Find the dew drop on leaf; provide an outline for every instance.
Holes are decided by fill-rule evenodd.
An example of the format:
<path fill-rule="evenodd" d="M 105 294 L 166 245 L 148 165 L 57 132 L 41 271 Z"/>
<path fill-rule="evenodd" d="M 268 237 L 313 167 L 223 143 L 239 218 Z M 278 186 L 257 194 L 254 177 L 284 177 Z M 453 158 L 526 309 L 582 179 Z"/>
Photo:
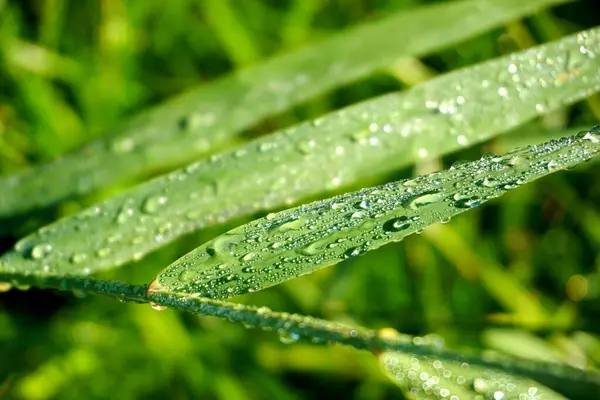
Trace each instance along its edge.
<path fill-rule="evenodd" d="M 457 194 L 452 197 L 455 199 L 454 206 L 458 208 L 471 208 L 479 206 L 481 204 L 481 200 L 479 197 L 475 196 L 465 196 L 458 194 Z"/>
<path fill-rule="evenodd" d="M 384 232 L 398 232 L 407 229 L 411 223 L 407 216 L 402 216 L 397 218 L 391 219 L 387 221 L 383 224 L 382 228 Z"/>
<path fill-rule="evenodd" d="M 292 333 L 281 330 L 278 332 L 280 341 L 285 344 L 290 344 L 294 343 L 298 341 L 300 337 L 297 333 Z"/>
<path fill-rule="evenodd" d="M 143 212 L 150 214 L 154 214 L 158 212 L 162 206 L 166 204 L 169 199 L 165 196 L 152 196 L 145 200 L 142 207 Z"/>
<path fill-rule="evenodd" d="M 440 199 L 440 195 L 436 193 L 430 193 L 418 197 L 409 202 L 409 207 L 414 210 L 415 210 L 421 207 L 432 204 L 436 202 Z"/>
<path fill-rule="evenodd" d="M 70 259 L 73 264 L 77 264 L 81 263 L 87 259 L 87 255 L 84 253 L 74 253 L 71 257 Z"/>
<path fill-rule="evenodd" d="M 41 243 L 34 246 L 31 251 L 31 257 L 34 259 L 39 260 L 44 258 L 49 255 L 52 250 L 52 246 L 49 244 L 45 243 Z"/>
<path fill-rule="evenodd" d="M 150 305 L 154 310 L 159 311 L 163 311 L 167 309 L 169 307 L 165 306 L 152 302 L 150 302 Z"/>

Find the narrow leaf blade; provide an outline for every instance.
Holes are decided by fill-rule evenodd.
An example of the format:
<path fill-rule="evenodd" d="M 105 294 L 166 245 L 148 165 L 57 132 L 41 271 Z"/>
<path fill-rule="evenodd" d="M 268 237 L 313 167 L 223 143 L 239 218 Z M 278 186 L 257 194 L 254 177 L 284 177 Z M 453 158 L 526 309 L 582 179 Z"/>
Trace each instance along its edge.
<path fill-rule="evenodd" d="M 435 223 L 448 220 L 453 216 L 475 207 L 510 190 L 556 171 L 573 167 L 596 156 L 600 151 L 600 127 L 574 136 L 514 150 L 501 156 L 487 155 L 477 161 L 456 165 L 451 169 L 342 195 L 283 211 L 236 228 L 195 249 L 162 271 L 149 288 L 149 292 L 191 293 L 210 298 L 225 298 L 266 288 L 361 254 L 393 241 L 398 241 Z"/>
<path fill-rule="evenodd" d="M 474 399 L 478 397 L 488 399 L 525 399 L 532 398 L 548 400 L 566 400 L 566 398 L 545 386 L 531 379 L 516 375 L 510 374 L 498 369 L 492 369 L 453 360 L 442 360 L 438 358 L 395 352 L 385 352 L 379 357 L 384 371 L 391 380 L 403 389 L 409 398 L 420 399 Z"/>
<path fill-rule="evenodd" d="M 0 219 L 50 205 L 65 199 L 86 193 L 113 183 L 191 161 L 229 144 L 237 133 L 255 124 L 265 117 L 283 111 L 316 95 L 365 76 L 390 64 L 399 57 L 424 55 L 545 7 L 567 2 L 569 0 L 531 0 L 527 2 L 516 0 L 469 0 L 421 8 L 351 29 L 313 46 L 273 58 L 257 66 L 228 76 L 183 94 L 128 121 L 106 138 L 89 144 L 52 162 L 29 169 L 15 175 L 0 177 Z"/>
<path fill-rule="evenodd" d="M 298 125 L 138 186 L 74 216 L 59 221 L 18 242 L 13 251 L 3 256 L 6 267 L 14 271 L 48 274 L 87 273 L 110 268 L 140 257 L 188 232 L 238 216 L 291 203 L 303 197 L 310 196 L 405 166 L 418 160 L 440 155 L 489 138 L 560 106 L 572 103 L 600 89 L 600 58 L 592 56 L 600 53 L 599 27 L 526 51 L 453 72 L 407 91 L 388 95 L 341 110 L 317 120 Z M 50 244 L 52 251 L 41 251 Z"/>

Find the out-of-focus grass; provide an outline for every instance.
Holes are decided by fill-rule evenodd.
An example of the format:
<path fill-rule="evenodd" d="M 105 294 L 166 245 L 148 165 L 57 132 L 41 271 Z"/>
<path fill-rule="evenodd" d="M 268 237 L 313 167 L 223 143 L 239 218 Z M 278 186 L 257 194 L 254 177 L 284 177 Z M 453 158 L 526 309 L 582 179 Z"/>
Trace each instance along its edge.
<path fill-rule="evenodd" d="M 374 327 L 390 327 L 411 334 L 440 333 L 451 343 L 490 347 L 542 359 L 564 360 L 580 366 L 600 363 L 600 330 L 594 320 L 600 306 L 599 246 L 600 190 L 596 167 L 552 176 L 507 195 L 504 199 L 454 219 L 450 225 L 438 226 L 424 234 L 272 289 L 239 298 L 245 302 Z M 272 54 L 301 46 L 356 22 L 421 3 L 417 1 L 258 1 L 183 0 L 164 2 L 46 0 L 32 1 L 0 1 L 0 173 L 13 172 L 29 164 L 50 159 L 103 133 L 122 118 L 190 86 L 256 62 Z M 12 291 L 0 297 L 0 397 L 32 399 L 59 398 L 146 398 L 289 399 L 331 397 L 375 399 L 400 398 L 399 390 L 386 380 L 369 354 L 345 348 L 280 343 L 274 334 L 249 330 L 220 320 L 166 311 L 158 314 L 146 306 L 122 304 L 107 298 L 76 299 L 67 295 L 33 290 L 26 292 Z M 394 68 L 263 122 L 249 134 L 260 134 L 359 100 L 418 82 L 431 74 L 440 73 L 595 25 L 592 0 L 561 6 L 421 60 L 402 60 L 403 69 Z M 140 261 L 138 266 L 109 273 L 114 278 L 143 283 L 194 243 L 202 242 L 241 222 L 234 221 L 173 244 Z M 598 101 L 594 98 L 532 124 L 530 132 L 596 123 L 600 112 Z M 523 142 L 523 130 L 438 161 L 442 165 Z M 525 333 L 518 317 L 522 312 L 531 316 L 532 306 L 539 320 L 536 334 Z M 463 257 L 448 257 L 448 246 L 463 248 Z M 74 203 L 63 206 L 64 214 L 81 205 Z M 0 244 L 3 250 L 12 244 L 10 237 Z M 406 177 L 412 171 L 397 171 Z"/>

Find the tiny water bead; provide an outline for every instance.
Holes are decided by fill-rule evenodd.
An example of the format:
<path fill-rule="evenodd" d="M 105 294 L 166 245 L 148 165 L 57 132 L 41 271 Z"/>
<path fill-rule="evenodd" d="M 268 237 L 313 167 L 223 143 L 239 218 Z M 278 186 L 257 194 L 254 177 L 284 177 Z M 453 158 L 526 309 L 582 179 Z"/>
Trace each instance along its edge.
<path fill-rule="evenodd" d="M 42 243 L 34 246 L 31 250 L 31 257 L 36 260 L 40 260 L 44 258 L 50 254 L 52 252 L 53 248 L 51 244 L 46 243 Z"/>
<path fill-rule="evenodd" d="M 283 330 L 279 330 L 278 333 L 280 342 L 284 344 L 291 344 L 296 342 L 300 339 L 300 335 L 296 333 L 290 332 Z"/>
<path fill-rule="evenodd" d="M 157 212 L 167 203 L 168 199 L 166 196 L 153 196 L 148 198 L 147 198 L 143 204 L 142 208 L 144 212 L 149 214 L 153 214 Z"/>
<path fill-rule="evenodd" d="M 71 262 L 75 264 L 79 264 L 83 262 L 87 259 L 87 254 L 83 253 L 74 253 L 71 257 Z"/>
<path fill-rule="evenodd" d="M 114 140 L 110 146 L 111 151 L 118 154 L 128 153 L 135 149 L 136 144 L 134 139 L 130 137 L 125 136 Z"/>

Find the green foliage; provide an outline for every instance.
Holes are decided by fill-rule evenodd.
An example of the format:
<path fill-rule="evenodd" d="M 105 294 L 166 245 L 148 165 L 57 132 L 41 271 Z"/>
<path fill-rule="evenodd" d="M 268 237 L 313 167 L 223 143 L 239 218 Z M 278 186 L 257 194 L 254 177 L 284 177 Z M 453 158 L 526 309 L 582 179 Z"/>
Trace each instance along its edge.
<path fill-rule="evenodd" d="M 476 6 L 476 1 L 471 0 L 434 6 L 403 13 L 356 28 L 315 45 L 273 58 L 264 63 L 201 86 L 139 115 L 116 128 L 112 134 L 96 142 L 91 143 L 55 161 L 0 180 L 0 192 L 8 193 L 0 199 L 0 219 L 34 209 L 120 181 L 146 173 L 179 165 L 209 153 L 213 153 L 227 144 L 242 130 L 252 126 L 267 116 L 274 115 L 314 96 L 388 66 L 395 60 L 404 56 L 420 56 L 534 11 L 542 6 L 563 3 L 567 0 L 538 0 L 526 2 L 518 0 L 489 0 Z M 214 13 L 223 13 L 230 20 L 229 5 L 206 6 L 208 19 L 215 18 Z M 243 33 L 232 31 L 232 21 L 225 21 L 223 25 L 215 24 L 218 34 L 227 30 L 239 40 L 246 37 Z M 454 22 L 469 11 L 470 16 L 466 23 L 458 25 Z M 234 48 L 251 49 L 249 43 L 238 43 Z M 396 39 L 408 36 L 414 37 L 409 41 Z"/>
<path fill-rule="evenodd" d="M 0 315 L 0 347 L 9 363 L 0 364 L 0 396 L 28 399 L 62 398 L 146 398 L 293 399 L 328 394 L 346 398 L 391 398 L 588 399 L 600 395 L 600 345 L 592 312 L 598 300 L 598 189 L 595 162 L 567 174 L 553 172 L 576 167 L 598 155 L 600 109 L 599 28 L 591 28 L 584 5 L 560 0 L 467 0 L 432 4 L 293 1 L 275 6 L 267 2 L 178 2 L 102 3 L 99 9 L 76 1 L 54 0 L 36 4 L 0 2 L 0 217 L 5 252 L 0 261 Z M 246 327 L 277 332 L 281 345 L 270 335 Z M 481 205 L 514 189 L 501 200 Z M 54 214 L 55 222 L 40 228 Z"/>
<path fill-rule="evenodd" d="M 372 178 L 419 160 L 426 160 L 486 139 L 541 114 L 553 111 L 561 104 L 570 104 L 600 89 L 597 72 L 600 63 L 589 55 L 600 51 L 599 29 L 570 36 L 562 40 L 448 74 L 403 92 L 387 95 L 343 109 L 327 116 L 286 129 L 149 181 L 49 226 L 18 242 L 14 252 L 4 256 L 7 268 L 42 273 L 90 273 L 117 266 L 143 255 L 191 231 L 256 211 L 275 207 L 367 178 Z M 488 76 L 494 76 L 496 80 L 491 84 Z M 73 239 L 85 235 L 86 241 Z M 548 61 L 540 66 L 539 59 Z M 579 51 L 582 45 L 588 53 Z"/>

